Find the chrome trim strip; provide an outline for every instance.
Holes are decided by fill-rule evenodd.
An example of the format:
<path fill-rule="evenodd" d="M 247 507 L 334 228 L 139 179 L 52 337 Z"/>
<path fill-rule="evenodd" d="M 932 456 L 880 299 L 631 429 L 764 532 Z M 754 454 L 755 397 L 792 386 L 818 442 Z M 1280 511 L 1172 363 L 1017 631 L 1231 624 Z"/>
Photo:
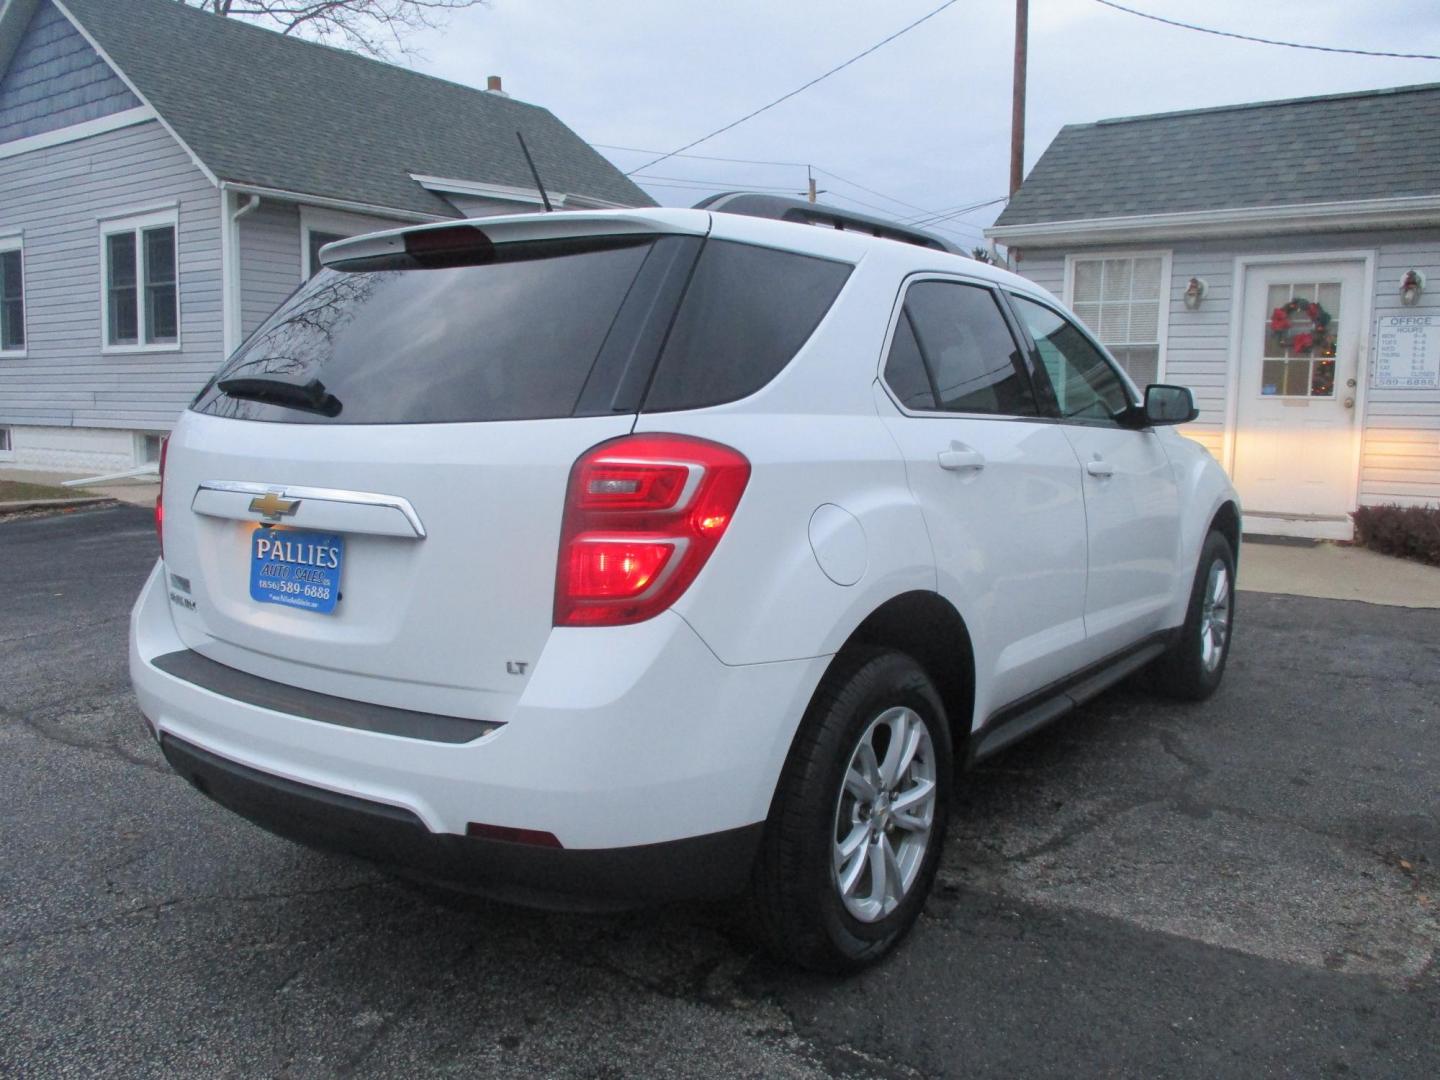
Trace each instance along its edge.
<path fill-rule="evenodd" d="M 427 533 L 418 515 L 410 502 L 402 497 L 376 493 L 351 491 L 338 489 L 283 485 L 269 485 L 250 482 L 225 480 L 207 480 L 199 482 L 198 489 L 259 496 L 272 492 L 283 498 L 388 508 L 399 511 L 407 520 L 418 539 L 426 539 Z"/>

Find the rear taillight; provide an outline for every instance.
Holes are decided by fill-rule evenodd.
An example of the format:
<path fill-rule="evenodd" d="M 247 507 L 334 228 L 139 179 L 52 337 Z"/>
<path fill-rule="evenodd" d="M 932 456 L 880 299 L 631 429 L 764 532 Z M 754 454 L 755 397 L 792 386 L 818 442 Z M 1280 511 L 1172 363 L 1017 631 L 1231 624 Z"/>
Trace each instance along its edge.
<path fill-rule="evenodd" d="M 155 504 L 155 525 L 160 547 L 160 552 L 162 559 L 164 554 L 164 539 L 163 535 L 164 513 L 164 478 L 168 448 L 168 436 L 161 439 L 158 461 L 158 470 L 160 485 Z"/>
<path fill-rule="evenodd" d="M 738 451 L 714 442 L 681 435 L 639 433 L 594 446 L 575 462 L 569 479 L 558 560 L 553 622 L 558 626 L 626 625 L 650 618 L 674 604 L 694 580 L 726 530 L 748 482 L 751 464 Z"/>

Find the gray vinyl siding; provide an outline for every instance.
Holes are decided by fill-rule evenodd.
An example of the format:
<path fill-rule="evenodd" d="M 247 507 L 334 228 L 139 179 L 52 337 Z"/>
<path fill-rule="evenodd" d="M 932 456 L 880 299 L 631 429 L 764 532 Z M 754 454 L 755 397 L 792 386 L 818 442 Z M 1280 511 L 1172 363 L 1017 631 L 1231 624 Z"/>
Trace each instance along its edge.
<path fill-rule="evenodd" d="M 300 213 L 296 205 L 265 201 L 238 221 L 241 292 L 241 338 L 250 335 L 301 282 Z"/>
<path fill-rule="evenodd" d="M 222 329 L 219 193 L 157 122 L 151 122 L 0 160 L 0 233 L 24 233 L 27 350 L 25 357 L 0 359 L 0 424 L 167 430 L 220 362 Z M 181 351 L 102 354 L 100 220 L 159 208 L 178 205 L 178 259 Z"/>
<path fill-rule="evenodd" d="M 1396 502 L 1409 505 L 1440 503 L 1440 390 L 1369 389 L 1360 481 L 1360 503 L 1367 504 Z M 1440 315 L 1440 230 L 1414 230 L 1385 237 L 1377 247 L 1375 317 L 1403 314 Z M 1415 307 L 1403 307 L 1399 295 L 1399 280 L 1408 269 L 1419 269 L 1427 278 L 1427 288 Z"/>
<path fill-rule="evenodd" d="M 1022 275 L 1063 300 L 1064 287 L 1064 254 L 1051 252 L 1032 252 L 1026 248 L 1017 270 Z"/>
<path fill-rule="evenodd" d="M 1239 317 L 1238 283 L 1234 280 L 1237 257 L 1320 252 L 1369 253 L 1375 258 L 1375 284 L 1370 325 L 1366 327 L 1362 380 L 1369 381 L 1374 361 L 1376 318 L 1395 314 L 1440 315 L 1440 229 L 1410 229 L 1165 243 L 1100 245 L 1074 249 L 1073 254 L 1094 255 L 1108 251 L 1169 250 L 1172 255 L 1168 336 L 1163 355 L 1163 378 L 1192 388 L 1201 414 L 1197 422 L 1180 429 L 1220 458 L 1224 445 L 1232 320 Z M 1396 502 L 1415 505 L 1440 503 L 1440 390 L 1384 390 L 1364 387 L 1359 502 L 1365 504 Z M 1065 250 L 1026 250 L 1019 272 L 1063 297 Z M 1399 299 L 1399 279 L 1409 268 L 1423 271 L 1430 284 L 1417 306 L 1405 309 Z M 1203 278 L 1209 287 L 1199 310 L 1186 310 L 1182 299 L 1191 276 Z"/>
<path fill-rule="evenodd" d="M 39 5 L 0 83 L 0 144 L 47 132 L 138 107 L 142 104 L 68 20 L 48 1 Z"/>

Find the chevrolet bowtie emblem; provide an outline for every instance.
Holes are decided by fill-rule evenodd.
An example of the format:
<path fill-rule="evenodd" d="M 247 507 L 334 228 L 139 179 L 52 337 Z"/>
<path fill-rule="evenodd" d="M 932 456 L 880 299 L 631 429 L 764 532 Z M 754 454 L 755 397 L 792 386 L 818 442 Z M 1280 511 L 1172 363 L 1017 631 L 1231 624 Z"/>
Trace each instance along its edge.
<path fill-rule="evenodd" d="M 300 504 L 300 500 L 287 500 L 281 497 L 279 493 L 271 491 L 262 496 L 251 500 L 249 507 L 250 511 L 259 513 L 264 518 L 278 521 L 283 517 L 294 513 Z"/>

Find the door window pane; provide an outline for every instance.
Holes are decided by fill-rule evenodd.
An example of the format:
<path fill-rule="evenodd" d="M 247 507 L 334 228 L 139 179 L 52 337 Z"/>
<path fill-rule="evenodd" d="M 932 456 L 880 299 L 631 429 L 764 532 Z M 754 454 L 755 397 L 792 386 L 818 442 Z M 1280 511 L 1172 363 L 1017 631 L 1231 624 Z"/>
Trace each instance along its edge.
<path fill-rule="evenodd" d="M 1300 397 L 1333 397 L 1335 393 L 1335 357 L 1341 310 L 1341 287 L 1339 282 L 1306 282 L 1271 284 L 1267 290 L 1263 348 L 1259 392 L 1260 396 Z"/>
<path fill-rule="evenodd" d="M 905 407 L 915 410 L 935 410 L 936 398 L 923 361 L 908 312 L 902 311 L 887 360 L 884 377 L 890 389 Z"/>
<path fill-rule="evenodd" d="M 25 345 L 22 253 L 18 250 L 0 252 L 0 350 L 21 350 Z"/>
<path fill-rule="evenodd" d="M 107 236 L 108 320 L 107 340 L 112 345 L 138 345 L 138 303 L 136 279 L 136 238 L 134 233 L 126 232 Z"/>
<path fill-rule="evenodd" d="M 930 396 L 942 411 L 1027 416 L 1038 414 L 1033 394 L 1017 345 L 990 289 L 951 282 L 925 281 L 913 285 L 906 294 L 904 323 L 908 321 L 933 392 Z M 892 346 L 892 358 L 903 364 L 904 356 L 897 357 Z M 897 333 L 897 344 L 907 345 Z M 916 385 L 913 373 L 909 385 Z"/>
<path fill-rule="evenodd" d="M 1077 259 L 1073 265 L 1072 299 L 1074 313 L 1106 347 L 1141 388 L 1158 379 L 1160 344 L 1160 320 L 1167 284 L 1163 279 L 1163 259 L 1159 256 Z"/>
<path fill-rule="evenodd" d="M 1131 405 L 1125 386 L 1098 349 L 1091 344 L 1076 327 L 1049 308 L 1019 296 L 1012 296 L 1017 312 L 1033 338 L 1042 363 L 1050 379 L 1062 417 L 1077 420 L 1112 422 Z"/>

